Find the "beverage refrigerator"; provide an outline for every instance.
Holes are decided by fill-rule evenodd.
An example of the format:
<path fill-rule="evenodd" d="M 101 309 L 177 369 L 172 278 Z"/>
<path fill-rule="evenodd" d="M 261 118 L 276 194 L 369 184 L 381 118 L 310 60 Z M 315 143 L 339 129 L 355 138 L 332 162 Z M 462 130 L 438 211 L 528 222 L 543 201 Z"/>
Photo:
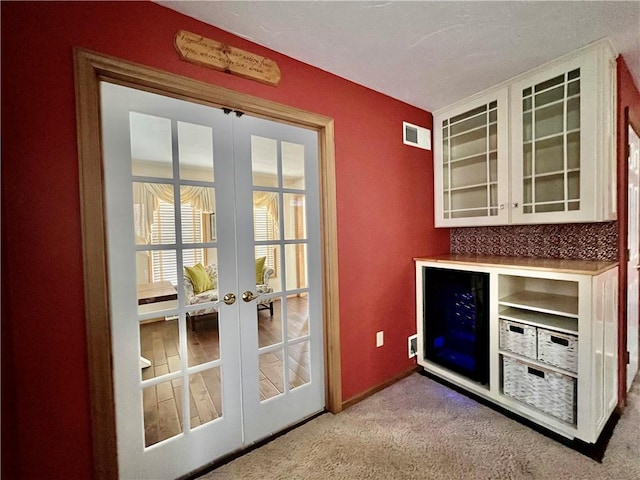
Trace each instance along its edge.
<path fill-rule="evenodd" d="M 423 342 L 424 348 L 423 359 L 453 371 L 483 385 L 489 385 L 489 341 L 488 337 L 489 315 L 489 273 L 484 273 L 427 267 L 423 267 L 424 309 Z"/>

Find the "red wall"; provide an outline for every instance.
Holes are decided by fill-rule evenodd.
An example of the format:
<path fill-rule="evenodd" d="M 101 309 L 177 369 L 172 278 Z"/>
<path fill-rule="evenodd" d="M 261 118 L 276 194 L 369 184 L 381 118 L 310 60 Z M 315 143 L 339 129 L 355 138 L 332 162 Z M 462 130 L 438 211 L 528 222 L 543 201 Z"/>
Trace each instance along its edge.
<path fill-rule="evenodd" d="M 85 329 L 72 47 L 78 46 L 332 117 L 335 125 L 343 401 L 351 398 L 395 376 L 413 365 L 407 358 L 407 336 L 415 332 L 413 257 L 449 252 L 449 230 L 433 230 L 432 154 L 402 144 L 402 120 L 431 127 L 430 114 L 148 2 L 75 2 L 49 3 L 2 2 L 2 315 L 2 383 L 3 473 L 6 478 L 89 478 L 92 469 Z M 276 60 L 282 72 L 281 85 L 275 88 L 182 62 L 173 48 L 173 37 L 179 29 L 185 29 Z M 375 348 L 375 332 L 385 331 L 385 346 Z"/>
<path fill-rule="evenodd" d="M 617 133 L 618 187 L 618 242 L 619 259 L 621 267 L 619 269 L 619 297 L 620 301 L 619 316 L 619 329 L 620 333 L 619 344 L 619 372 L 618 381 L 619 405 L 623 406 L 626 398 L 626 366 L 625 357 L 627 341 L 626 330 L 627 280 L 626 264 L 628 260 L 627 249 L 627 242 L 628 232 L 627 223 L 628 211 L 627 207 L 628 197 L 628 171 L 626 149 L 628 138 L 625 122 L 625 109 L 628 108 L 630 119 L 636 130 L 640 132 L 640 91 L 635 84 L 624 59 L 619 57 L 617 63 L 618 112 Z"/>

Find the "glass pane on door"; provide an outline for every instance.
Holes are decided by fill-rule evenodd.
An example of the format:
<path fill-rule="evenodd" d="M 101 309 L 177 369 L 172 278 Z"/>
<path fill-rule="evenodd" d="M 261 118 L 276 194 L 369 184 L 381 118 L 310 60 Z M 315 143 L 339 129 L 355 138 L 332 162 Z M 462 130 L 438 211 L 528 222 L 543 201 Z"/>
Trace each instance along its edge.
<path fill-rule="evenodd" d="M 304 190 L 305 188 L 304 151 L 304 145 L 287 142 L 282 142 L 282 167 L 283 183 L 285 188 Z"/>
<path fill-rule="evenodd" d="M 193 428 L 215 420 L 223 415 L 221 384 L 221 377 L 220 366 L 193 374 L 189 376 L 190 423 L 190 427 Z"/>
<path fill-rule="evenodd" d="M 274 292 L 276 293 L 282 290 L 281 282 L 282 276 L 282 269 L 280 260 L 282 257 L 281 246 L 276 244 L 260 244 L 255 246 L 256 272 L 256 286 L 258 293 L 262 293 L 266 294 Z"/>
<path fill-rule="evenodd" d="M 251 137 L 251 153 L 253 185 L 263 187 L 278 187 L 279 183 L 278 178 L 278 145 L 276 140 L 253 135 Z"/>
<path fill-rule="evenodd" d="M 212 222 L 212 218 L 215 218 L 215 189 L 207 187 L 184 185 L 180 187 L 180 193 L 181 199 L 180 204 L 181 228 L 182 244 L 209 242 L 214 241 L 215 235 L 215 226 Z"/>
<path fill-rule="evenodd" d="M 309 309 L 308 294 L 304 293 L 299 295 L 291 296 L 286 299 L 287 325 L 287 334 L 289 339 L 294 339 L 306 336 L 309 334 Z"/>
<path fill-rule="evenodd" d="M 166 381 L 143 389 L 144 430 L 145 448 L 182 433 L 182 424 L 181 420 L 180 409 L 182 394 L 182 388 L 179 382 Z"/>
<path fill-rule="evenodd" d="M 279 221 L 280 215 L 279 200 L 277 192 L 261 191 L 253 191 L 253 198 L 254 237 L 256 241 L 268 241 L 280 239 L 280 226 Z"/>
<path fill-rule="evenodd" d="M 257 303 L 257 321 L 258 347 L 261 348 L 281 343 L 283 339 L 282 299 L 279 297 L 268 297 L 268 302 L 262 303 Z"/>
<path fill-rule="evenodd" d="M 289 377 L 289 387 L 291 390 L 309 383 L 311 379 L 310 374 L 310 344 L 308 340 L 303 342 L 294 344 L 288 347 L 289 364 L 290 368 Z"/>
<path fill-rule="evenodd" d="M 286 193 L 283 195 L 285 239 L 289 240 L 306 239 L 305 195 L 299 194 Z"/>
<path fill-rule="evenodd" d="M 220 341 L 218 315 L 217 313 L 211 313 L 200 315 L 190 315 L 187 320 L 187 344 L 188 366 L 191 367 L 217 360 L 220 358 Z"/>
<path fill-rule="evenodd" d="M 173 248 L 165 250 L 139 250 L 135 251 L 136 273 L 136 290 L 138 313 L 149 319 L 149 315 L 155 313 L 159 316 L 167 315 L 177 307 L 177 296 L 176 252 Z"/>
<path fill-rule="evenodd" d="M 177 121 L 179 164 L 180 178 L 184 180 L 193 180 L 207 182 L 214 182 L 213 142 L 213 131 L 211 127 L 193 124 Z"/>
<path fill-rule="evenodd" d="M 178 317 L 164 317 L 140 322 L 140 366 L 142 379 L 146 380 L 171 373 L 179 372 L 181 368 L 180 343 Z"/>
<path fill-rule="evenodd" d="M 266 400 L 284 393 L 284 365 L 282 360 L 283 356 L 282 349 L 272 352 L 264 353 L 259 355 L 259 371 L 260 393 L 261 400 Z"/>
<path fill-rule="evenodd" d="M 174 189 L 172 184 L 143 182 L 133 182 L 133 212 L 135 239 L 137 245 L 151 245 L 174 244 L 176 240 L 174 196 Z"/>
<path fill-rule="evenodd" d="M 132 175 L 144 177 L 173 178 L 173 163 L 172 146 L 171 119 L 131 111 L 129 115 Z"/>
<path fill-rule="evenodd" d="M 303 243 L 296 244 L 289 244 L 285 245 L 286 290 L 293 290 L 304 289 L 308 287 L 307 270 L 307 245 Z"/>

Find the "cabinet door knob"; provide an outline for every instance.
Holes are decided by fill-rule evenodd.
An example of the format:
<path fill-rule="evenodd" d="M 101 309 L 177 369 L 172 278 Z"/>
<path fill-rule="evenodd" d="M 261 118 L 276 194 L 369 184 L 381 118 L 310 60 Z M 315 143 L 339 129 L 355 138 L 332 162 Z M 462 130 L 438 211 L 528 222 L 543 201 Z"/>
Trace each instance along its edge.
<path fill-rule="evenodd" d="M 515 208 L 518 208 L 519 207 L 519 203 L 517 202 L 513 204 L 514 209 Z"/>
<path fill-rule="evenodd" d="M 505 206 L 504 204 L 500 204 L 499 208 L 502 210 L 506 207 Z"/>

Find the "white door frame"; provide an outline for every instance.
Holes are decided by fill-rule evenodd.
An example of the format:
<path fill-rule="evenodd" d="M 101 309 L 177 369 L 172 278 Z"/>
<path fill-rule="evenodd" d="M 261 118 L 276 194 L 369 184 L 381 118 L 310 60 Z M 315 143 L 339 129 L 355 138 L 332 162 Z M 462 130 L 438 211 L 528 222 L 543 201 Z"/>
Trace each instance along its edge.
<path fill-rule="evenodd" d="M 639 334 L 638 287 L 638 269 L 640 262 L 639 242 L 640 236 L 638 215 L 640 210 L 639 203 L 639 189 L 638 166 L 640 151 L 639 136 L 627 120 L 627 155 L 628 181 L 627 210 L 627 243 L 628 253 L 625 264 L 622 268 L 627 268 L 627 280 L 626 333 L 626 348 L 627 354 L 626 391 L 628 391 L 638 371 L 638 348 L 640 340 Z"/>
<path fill-rule="evenodd" d="M 216 86 L 78 48 L 74 52 L 76 99 L 83 250 L 85 306 L 94 464 L 94 478 L 117 479 L 117 449 L 112 368 L 111 339 L 109 333 L 109 306 L 101 142 L 99 82 L 103 80 L 209 105 L 243 111 L 252 115 L 318 130 L 320 174 L 321 219 L 324 307 L 326 408 L 331 412 L 339 412 L 342 408 L 338 283 L 336 198 L 335 191 L 335 159 L 333 119 Z"/>

